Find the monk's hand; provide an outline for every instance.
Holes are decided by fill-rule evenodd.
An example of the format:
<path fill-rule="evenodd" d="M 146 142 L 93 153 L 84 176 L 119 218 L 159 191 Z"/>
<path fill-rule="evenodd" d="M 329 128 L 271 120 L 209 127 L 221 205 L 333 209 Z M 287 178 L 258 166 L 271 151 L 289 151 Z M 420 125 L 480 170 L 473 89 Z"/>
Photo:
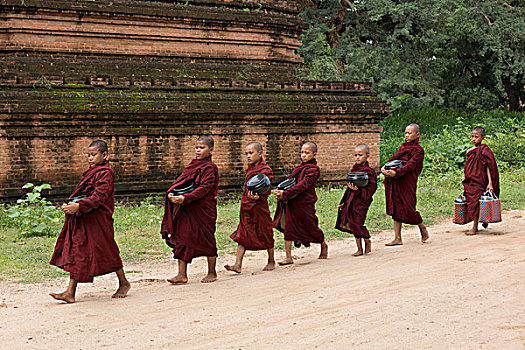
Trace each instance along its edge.
<path fill-rule="evenodd" d="M 180 195 L 178 196 L 174 196 L 173 203 L 178 205 L 182 205 L 184 201 L 184 196 Z"/>
<path fill-rule="evenodd" d="M 67 209 L 67 204 L 65 203 L 63 203 L 61 207 L 61 209 L 65 214 Z"/>
<path fill-rule="evenodd" d="M 384 174 L 386 175 L 384 176 L 393 177 L 397 174 L 396 173 L 395 171 L 390 169 L 391 170 L 386 170 Z"/>
<path fill-rule="evenodd" d="M 168 194 L 168 199 L 170 202 L 175 203 L 175 195 L 171 193 Z"/>
<path fill-rule="evenodd" d="M 79 204 L 77 203 L 69 203 L 67 204 L 66 204 L 64 209 L 63 209 L 66 214 L 68 214 L 72 215 L 76 213 L 79 209 Z"/>
<path fill-rule="evenodd" d="M 386 170 L 383 166 L 383 168 L 381 168 L 381 173 L 386 176 Z"/>
<path fill-rule="evenodd" d="M 258 200 L 260 198 L 258 194 L 250 191 L 248 191 L 248 198 L 249 198 L 253 200 Z"/>
<path fill-rule="evenodd" d="M 489 183 L 487 187 L 487 191 L 489 191 L 493 192 L 494 190 L 492 183 Z"/>
<path fill-rule="evenodd" d="M 348 183 L 348 188 L 352 190 L 357 191 L 358 189 L 358 188 L 355 184 L 351 183 Z"/>
<path fill-rule="evenodd" d="M 282 190 L 275 190 L 274 193 L 276 196 L 278 200 L 282 200 L 283 199 L 283 195 L 284 191 Z"/>

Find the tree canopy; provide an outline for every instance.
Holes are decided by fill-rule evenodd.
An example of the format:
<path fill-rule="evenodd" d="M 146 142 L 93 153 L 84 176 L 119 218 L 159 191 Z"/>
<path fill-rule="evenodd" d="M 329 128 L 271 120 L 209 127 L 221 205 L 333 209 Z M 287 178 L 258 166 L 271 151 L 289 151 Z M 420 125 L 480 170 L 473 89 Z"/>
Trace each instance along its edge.
<path fill-rule="evenodd" d="M 312 79 L 364 80 L 373 81 L 378 92 L 392 103 L 394 107 L 430 106 L 475 109 L 491 109 L 506 106 L 513 111 L 522 109 L 525 102 L 525 1 L 463 0 L 296 0 L 303 8 L 302 16 L 310 26 L 303 35 L 303 45 L 299 52 L 305 59 L 306 69 L 301 72 L 302 77 Z"/>

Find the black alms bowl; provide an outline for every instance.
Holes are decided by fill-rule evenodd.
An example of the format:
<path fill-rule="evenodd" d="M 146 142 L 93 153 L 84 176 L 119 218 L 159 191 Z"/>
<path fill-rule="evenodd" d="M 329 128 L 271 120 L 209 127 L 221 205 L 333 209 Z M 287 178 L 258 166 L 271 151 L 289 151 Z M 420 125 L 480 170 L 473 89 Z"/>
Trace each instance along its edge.
<path fill-rule="evenodd" d="M 394 160 L 387 162 L 384 166 L 385 170 L 396 169 L 403 167 L 405 164 L 403 161 L 399 160 Z"/>
<path fill-rule="evenodd" d="M 72 197 L 67 200 L 67 203 L 75 203 L 83 199 L 85 199 L 89 197 L 86 195 L 82 195 L 80 196 Z"/>
<path fill-rule="evenodd" d="M 255 193 L 259 195 L 263 195 L 269 192 L 271 188 L 271 183 L 269 178 L 264 174 L 259 174 L 254 176 L 248 180 L 246 186 L 247 190 L 253 193 Z"/>
<path fill-rule="evenodd" d="M 286 190 L 292 187 L 297 184 L 297 181 L 294 177 L 287 179 L 278 184 L 277 189 L 280 190 Z"/>
<path fill-rule="evenodd" d="M 365 187 L 368 185 L 369 179 L 368 174 L 364 172 L 352 172 L 348 174 L 347 179 L 347 183 L 351 183 L 360 188 Z"/>
<path fill-rule="evenodd" d="M 291 177 L 291 178 L 285 180 L 278 184 L 277 189 L 280 190 L 286 190 L 292 187 L 297 184 L 297 180 L 295 178 Z M 293 199 L 297 197 L 297 194 L 294 195 L 289 198 L 289 199 Z"/>
<path fill-rule="evenodd" d="M 195 190 L 197 187 L 194 181 L 190 180 L 172 189 L 169 193 L 171 193 L 176 196 L 177 196 L 189 193 Z"/>

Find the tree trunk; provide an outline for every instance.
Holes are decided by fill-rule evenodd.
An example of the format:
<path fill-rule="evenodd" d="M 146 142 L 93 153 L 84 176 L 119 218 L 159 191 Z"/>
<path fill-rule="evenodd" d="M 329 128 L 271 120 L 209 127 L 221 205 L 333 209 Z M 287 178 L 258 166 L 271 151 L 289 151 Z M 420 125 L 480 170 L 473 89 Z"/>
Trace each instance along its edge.
<path fill-rule="evenodd" d="M 509 107 L 509 111 L 516 111 L 520 110 L 521 105 L 520 104 L 520 95 L 523 88 L 524 83 L 519 76 L 515 84 L 512 83 L 509 77 L 502 77 L 502 81 L 506 93 L 508 98 Z"/>

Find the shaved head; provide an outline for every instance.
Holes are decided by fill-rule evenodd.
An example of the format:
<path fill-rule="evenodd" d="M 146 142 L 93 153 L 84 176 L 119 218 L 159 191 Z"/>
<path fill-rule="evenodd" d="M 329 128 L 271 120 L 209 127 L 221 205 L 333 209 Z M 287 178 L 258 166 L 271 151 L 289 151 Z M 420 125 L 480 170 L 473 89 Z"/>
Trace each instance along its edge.
<path fill-rule="evenodd" d="M 213 148 L 214 146 L 214 141 L 212 137 L 210 136 L 201 136 L 197 139 L 198 143 L 199 141 L 205 143 L 209 148 Z"/>
<path fill-rule="evenodd" d="M 89 148 L 95 148 L 101 153 L 108 152 L 108 147 L 106 142 L 102 140 L 96 140 L 90 143 Z"/>
<path fill-rule="evenodd" d="M 485 129 L 481 126 L 477 126 L 475 127 L 474 127 L 472 131 L 478 132 L 477 133 L 481 136 L 485 136 Z"/>
<path fill-rule="evenodd" d="M 250 146 L 254 147 L 257 151 L 261 152 L 263 151 L 263 147 L 262 147 L 261 143 L 257 142 L 252 142 L 248 144 L 247 147 L 251 147 Z"/>
<path fill-rule="evenodd" d="M 370 154 L 370 150 L 368 145 L 364 144 L 360 144 L 355 147 L 355 149 L 357 149 L 364 150 L 366 154 Z"/>
<path fill-rule="evenodd" d="M 316 153 L 318 149 L 316 143 L 310 141 L 303 143 L 303 146 L 309 147 L 314 153 Z"/>
<path fill-rule="evenodd" d="M 420 126 L 418 124 L 414 123 L 410 124 L 406 127 L 410 127 L 413 128 L 413 129 L 417 135 L 418 134 L 420 133 Z"/>

